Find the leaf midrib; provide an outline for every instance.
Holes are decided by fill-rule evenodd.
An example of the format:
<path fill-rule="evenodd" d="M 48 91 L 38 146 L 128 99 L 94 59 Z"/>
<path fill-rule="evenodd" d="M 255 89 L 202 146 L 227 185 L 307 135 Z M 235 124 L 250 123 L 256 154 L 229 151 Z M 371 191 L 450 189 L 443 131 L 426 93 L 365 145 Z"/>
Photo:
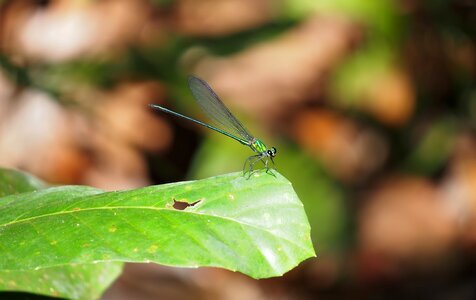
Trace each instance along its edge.
<path fill-rule="evenodd" d="M 201 213 L 193 211 L 186 211 L 164 208 L 153 207 L 147 206 L 115 206 L 113 207 L 101 207 L 80 209 L 78 210 L 64 211 L 37 216 L 20 220 L 16 220 L 5 224 L 0 225 L 0 227 L 5 227 L 34 220 L 51 216 L 56 216 L 64 214 L 72 214 L 76 212 L 87 211 L 101 210 L 124 209 L 144 209 L 162 211 L 171 211 L 179 213 L 183 213 L 195 215 L 206 216 L 212 217 L 247 226 L 266 232 L 270 233 L 278 238 L 283 239 L 296 246 L 299 248 L 304 249 L 301 245 L 296 244 L 296 242 L 292 241 L 285 237 L 272 233 L 269 228 L 260 226 L 240 220 L 218 215 Z"/>
<path fill-rule="evenodd" d="M 82 212 L 87 211 L 102 210 L 123 209 L 136 209 L 149 210 L 166 211 L 170 211 L 178 213 L 183 213 L 195 215 L 206 216 L 214 217 L 234 222 L 256 228 L 257 229 L 265 230 L 268 228 L 254 225 L 254 224 L 241 221 L 242 220 L 232 219 L 233 218 L 218 215 L 202 213 L 194 211 L 179 210 L 160 207 L 140 206 L 110 206 L 106 207 L 84 208 L 74 210 L 55 212 L 32 217 L 19 220 L 15 220 L 4 224 L 1 224 L 0 227 L 5 227 L 35 220 L 52 216 L 64 215 Z"/>

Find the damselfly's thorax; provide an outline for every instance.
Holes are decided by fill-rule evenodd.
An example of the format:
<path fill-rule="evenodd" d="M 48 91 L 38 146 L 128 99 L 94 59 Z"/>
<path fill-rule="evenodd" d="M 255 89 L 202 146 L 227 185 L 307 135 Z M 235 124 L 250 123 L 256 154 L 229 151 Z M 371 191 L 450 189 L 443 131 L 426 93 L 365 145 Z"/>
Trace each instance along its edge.
<path fill-rule="evenodd" d="M 276 148 L 272 147 L 268 149 L 264 143 L 258 139 L 254 139 L 250 145 L 250 147 L 253 151 L 261 154 L 265 156 L 271 157 L 275 157 L 277 152 Z"/>
<path fill-rule="evenodd" d="M 252 140 L 250 145 L 249 145 L 251 149 L 255 152 L 260 153 L 266 152 L 267 150 L 267 148 L 265 144 L 258 139 L 256 139 L 256 138 Z"/>
<path fill-rule="evenodd" d="M 248 173 L 248 178 L 252 174 L 254 166 L 257 162 L 262 162 L 266 169 L 267 174 L 270 168 L 270 162 L 272 168 L 275 168 L 274 158 L 276 155 L 277 151 L 275 147 L 267 148 L 264 143 L 257 139 L 255 139 L 249 146 L 253 151 L 259 153 L 249 157 L 245 162 L 243 169 L 243 174 Z"/>

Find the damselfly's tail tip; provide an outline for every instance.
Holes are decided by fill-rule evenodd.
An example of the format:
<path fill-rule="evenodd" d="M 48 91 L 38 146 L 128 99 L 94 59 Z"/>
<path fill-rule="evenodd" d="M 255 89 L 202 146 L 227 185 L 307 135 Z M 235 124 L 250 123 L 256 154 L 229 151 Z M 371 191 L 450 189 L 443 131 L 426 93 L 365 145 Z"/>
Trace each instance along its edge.
<path fill-rule="evenodd" d="M 149 107 L 155 111 L 166 111 L 166 109 L 160 106 L 161 105 L 153 104 L 148 104 Z"/>

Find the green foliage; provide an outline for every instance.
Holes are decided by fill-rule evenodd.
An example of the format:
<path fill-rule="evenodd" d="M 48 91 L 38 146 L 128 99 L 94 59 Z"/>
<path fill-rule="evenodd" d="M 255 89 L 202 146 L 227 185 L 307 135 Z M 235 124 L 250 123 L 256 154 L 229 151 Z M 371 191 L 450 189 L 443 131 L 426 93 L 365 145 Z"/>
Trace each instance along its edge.
<path fill-rule="evenodd" d="M 402 18 L 398 13 L 398 9 L 393 1 L 385 0 L 370 0 L 366 1 L 352 0 L 324 0 L 320 1 L 308 0 L 298 0 L 296 1 L 285 1 L 285 14 L 295 18 L 302 18 L 311 14 L 318 13 L 322 15 L 342 15 L 360 25 L 365 33 L 365 42 L 336 69 L 333 73 L 330 80 L 329 93 L 337 102 L 337 106 L 341 108 L 352 108 L 353 103 L 360 101 L 363 96 L 363 91 L 367 90 L 377 82 L 380 75 L 391 67 L 395 62 L 398 56 L 397 47 L 403 38 L 403 34 L 406 29 Z"/>
<path fill-rule="evenodd" d="M 123 263 L 117 262 L 109 262 L 105 263 L 72 265 L 53 267 L 36 270 L 14 271 L 0 271 L 0 290 L 7 290 L 22 291 L 31 293 L 44 294 L 56 297 L 61 297 L 75 299 L 97 299 L 112 282 L 119 276 L 122 271 Z"/>
<path fill-rule="evenodd" d="M 119 262 L 106 262 L 108 263 L 86 264 L 79 265 L 75 264 L 52 267 L 35 270 L 6 270 L 7 268 L 0 268 L 0 290 L 6 290 L 21 291 L 75 299 L 97 299 L 103 292 L 121 273 L 123 264 Z M 46 184 L 31 175 L 22 172 L 4 169 L 0 168 L 0 197 L 17 194 L 31 192 L 46 188 Z M 3 232 L 3 227 L 0 225 L 0 239 L 8 238 Z M 4 258 L 3 247 L 0 247 L 0 253 L 2 253 L 0 263 Z M 5 203 L 0 199 L 0 206 L 4 207 Z"/>
<path fill-rule="evenodd" d="M 315 13 L 326 14 L 333 14 L 344 15 L 370 28 L 372 34 L 383 36 L 389 38 L 393 38 L 398 28 L 397 17 L 396 12 L 397 10 L 394 2 L 389 0 L 369 0 L 365 1 L 353 0 L 323 0 L 319 1 L 309 0 L 294 0 L 290 1 L 284 1 L 285 9 L 284 11 L 286 15 L 296 18 L 302 18 Z"/>
<path fill-rule="evenodd" d="M 414 135 L 413 138 L 418 141 L 410 154 L 404 162 L 403 167 L 405 171 L 428 176 L 430 176 L 443 167 L 452 152 L 453 146 L 455 142 L 455 135 L 457 127 L 455 120 L 449 118 L 435 123 L 427 130 L 426 130 L 422 136 Z"/>
<path fill-rule="evenodd" d="M 9 169 L 0 168 L 0 197 L 3 197 L 9 195 L 26 192 L 38 190 L 46 187 L 46 184 L 34 177 L 25 173 L 17 171 L 7 170 Z"/>
<path fill-rule="evenodd" d="M 302 206 L 289 181 L 276 172 L 273 176 L 264 172 L 256 172 L 248 180 L 240 172 L 197 181 L 183 182 L 119 192 L 106 192 L 86 186 L 62 186 L 23 192 L 0 198 L 0 271 L 0 287 L 4 289 L 24 290 L 76 298 L 88 298 L 84 295 L 59 293 L 61 289 L 50 284 L 48 278 L 63 278 L 72 279 L 94 275 L 91 263 L 106 262 L 152 262 L 173 266 L 188 267 L 213 266 L 241 272 L 255 278 L 262 278 L 282 275 L 305 259 L 315 255 L 310 238 L 310 228 Z M 97 281 L 103 290 L 117 274 L 119 266 L 106 264 L 105 268 L 112 269 L 107 280 Z M 7 174 L 13 171 L 2 170 L 2 178 L 13 178 Z M 74 276 L 81 271 L 73 266 L 84 267 L 86 271 Z M 75 280 L 66 280 L 65 285 Z"/>
<path fill-rule="evenodd" d="M 337 70 L 334 72 L 330 86 L 330 92 L 337 103 L 337 106 L 345 108 L 353 108 L 354 105 L 361 101 L 364 96 L 365 91 L 368 91 L 371 86 L 375 85 L 376 80 L 382 76 L 391 67 L 394 62 L 394 53 L 387 47 L 375 45 L 364 50 L 358 51 Z"/>

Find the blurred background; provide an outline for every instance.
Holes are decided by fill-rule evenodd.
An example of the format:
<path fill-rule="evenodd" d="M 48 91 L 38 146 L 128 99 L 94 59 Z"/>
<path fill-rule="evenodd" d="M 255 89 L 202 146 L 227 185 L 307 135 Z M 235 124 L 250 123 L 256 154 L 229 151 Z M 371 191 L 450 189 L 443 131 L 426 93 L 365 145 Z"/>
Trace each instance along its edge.
<path fill-rule="evenodd" d="M 308 260 L 282 278 L 254 281 L 242 275 L 216 269 L 187 270 L 150 265 L 127 265 L 124 273 L 103 297 L 108 299 L 476 299 L 476 3 L 471 0 L 362 0 L 150 0 L 72 0 L 0 1 L 0 166 L 25 170 L 49 182 L 64 184 L 85 184 L 109 190 L 126 189 L 187 179 L 196 179 L 240 170 L 250 151 L 235 141 L 190 123 L 150 110 L 146 104 L 156 103 L 201 120 L 207 120 L 193 100 L 186 84 L 186 76 L 192 73 L 206 80 L 247 127 L 268 145 L 277 147 L 276 166 L 293 184 L 306 209 L 318 258 Z"/>

